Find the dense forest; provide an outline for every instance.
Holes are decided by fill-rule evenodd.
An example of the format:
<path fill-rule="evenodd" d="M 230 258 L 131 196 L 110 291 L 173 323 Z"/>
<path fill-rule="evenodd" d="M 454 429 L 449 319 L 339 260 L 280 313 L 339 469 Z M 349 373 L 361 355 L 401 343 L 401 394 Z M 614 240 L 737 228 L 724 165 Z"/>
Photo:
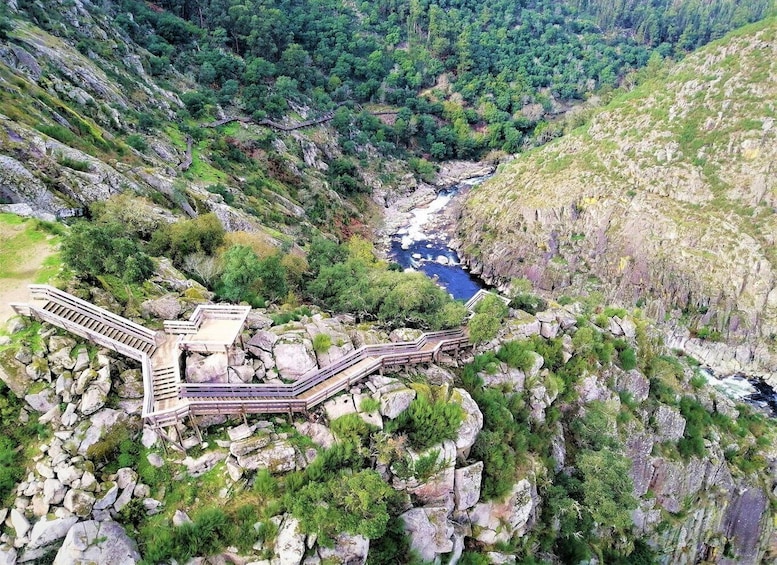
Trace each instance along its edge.
<path fill-rule="evenodd" d="M 283 116 L 302 105 L 322 114 L 338 107 L 336 126 L 347 149 L 353 149 L 367 139 L 353 137 L 357 130 L 386 153 L 400 154 L 407 149 L 437 159 L 474 157 L 490 148 L 514 152 L 529 142 L 550 140 L 557 132 L 546 122 L 574 102 L 617 86 L 647 64 L 651 57 L 678 57 L 734 28 L 763 17 L 770 8 L 769 0 L 654 1 L 647 3 L 622 0 L 536 0 L 531 2 L 451 0 L 383 0 L 351 4 L 336 0 L 162 0 L 156 3 L 120 0 L 117 21 L 133 40 L 148 49 L 147 70 L 162 79 L 174 69 L 191 74 L 203 87 L 183 97 L 194 118 L 204 117 L 217 104 L 258 119 Z M 37 3 L 23 0 L 18 3 L 40 26 L 57 29 Z M 360 110 L 364 104 L 378 104 L 390 117 L 383 120 Z M 80 45 L 84 53 L 102 48 L 96 41 L 86 39 Z M 115 10 L 113 2 L 103 9 Z"/>

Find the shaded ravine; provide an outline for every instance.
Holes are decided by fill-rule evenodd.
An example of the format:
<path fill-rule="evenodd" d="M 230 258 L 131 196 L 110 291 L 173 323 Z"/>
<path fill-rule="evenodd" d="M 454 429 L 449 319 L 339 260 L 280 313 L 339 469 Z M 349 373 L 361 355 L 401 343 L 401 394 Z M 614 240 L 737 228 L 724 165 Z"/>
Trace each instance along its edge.
<path fill-rule="evenodd" d="M 467 271 L 461 264 L 458 254 L 448 246 L 449 237 L 444 228 L 445 210 L 460 190 L 479 184 L 491 176 L 491 175 L 473 178 L 440 191 L 435 199 L 430 203 L 412 210 L 412 215 L 408 223 L 391 235 L 390 242 L 389 258 L 406 270 L 410 269 L 423 272 L 433 279 L 451 294 L 454 299 L 467 301 L 479 290 L 488 287 L 484 282 Z"/>

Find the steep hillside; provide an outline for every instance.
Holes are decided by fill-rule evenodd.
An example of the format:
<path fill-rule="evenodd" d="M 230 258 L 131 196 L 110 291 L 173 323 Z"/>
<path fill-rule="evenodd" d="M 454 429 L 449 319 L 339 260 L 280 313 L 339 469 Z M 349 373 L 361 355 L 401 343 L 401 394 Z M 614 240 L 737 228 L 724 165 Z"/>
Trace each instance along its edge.
<path fill-rule="evenodd" d="M 215 100 L 199 100 L 196 81 L 168 64 L 163 75 L 155 71 L 153 55 L 135 42 L 116 22 L 132 16 L 113 7 L 55 2 L 56 10 L 43 13 L 37 3 L 25 4 L 27 11 L 4 11 L 3 22 L 9 24 L 0 43 L 0 204 L 8 211 L 50 219 L 91 213 L 92 205 L 123 192 L 150 199 L 167 220 L 213 211 L 227 230 L 263 231 L 274 244 L 296 244 L 317 227 L 340 235 L 358 231 L 369 218 L 371 206 L 366 194 L 383 203 L 400 184 L 410 190 L 417 184 L 408 165 L 389 156 L 360 161 L 342 152 L 336 130 L 324 124 L 297 130 L 293 125 L 318 117 L 303 105 L 296 105 L 273 122 L 280 127 L 239 122 L 213 123 L 225 112 Z M 376 158 L 376 148 L 364 140 L 357 150 Z M 352 135 L 361 133 L 354 125 Z"/>
<path fill-rule="evenodd" d="M 777 20 L 772 18 L 714 43 L 667 70 L 656 65 L 650 70 L 654 76 L 626 95 L 618 97 L 584 127 L 558 141 L 517 158 L 489 182 L 472 191 L 460 216 L 459 245 L 467 263 L 488 282 L 506 286 L 513 278 L 526 277 L 539 288 L 560 293 L 599 290 L 627 304 L 645 304 L 658 320 L 677 308 L 694 333 L 705 338 L 743 340 L 751 346 L 739 354 L 767 364 L 777 331 L 777 254 L 775 250 L 777 193 L 773 174 L 777 155 L 775 119 L 777 92 Z"/>

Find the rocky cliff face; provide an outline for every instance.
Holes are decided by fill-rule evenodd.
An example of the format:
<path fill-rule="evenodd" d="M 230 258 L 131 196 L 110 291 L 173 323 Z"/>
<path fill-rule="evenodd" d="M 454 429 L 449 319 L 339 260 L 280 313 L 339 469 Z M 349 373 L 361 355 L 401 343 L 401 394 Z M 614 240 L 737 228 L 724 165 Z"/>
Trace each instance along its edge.
<path fill-rule="evenodd" d="M 747 343 L 749 358 L 767 367 L 773 360 L 774 336 L 777 331 L 777 258 L 775 248 L 777 194 L 774 182 L 777 126 L 772 100 L 777 92 L 777 23 L 773 19 L 707 47 L 625 95 L 620 96 L 582 128 L 503 167 L 494 179 L 472 190 L 460 216 L 459 247 L 465 261 L 488 282 L 506 286 L 513 277 L 526 277 L 539 288 L 560 293 L 597 289 L 626 304 L 644 301 L 658 320 L 674 308 L 682 310 L 694 327 L 708 327 L 722 333 L 723 337 Z"/>

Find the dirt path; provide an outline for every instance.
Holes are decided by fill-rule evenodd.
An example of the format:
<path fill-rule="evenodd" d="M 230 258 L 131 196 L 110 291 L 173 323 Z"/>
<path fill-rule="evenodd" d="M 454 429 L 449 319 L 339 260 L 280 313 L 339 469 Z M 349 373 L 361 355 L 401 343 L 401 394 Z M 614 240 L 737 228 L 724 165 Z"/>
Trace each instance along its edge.
<path fill-rule="evenodd" d="M 19 236 L 29 229 L 25 223 L 9 225 L 0 223 L 0 264 L 5 267 L 0 271 L 0 328 L 15 314 L 9 304 L 15 302 L 26 302 L 29 298 L 27 285 L 36 281 L 42 270 L 44 261 L 56 251 L 48 238 L 20 246 L 13 244 L 18 242 Z"/>

